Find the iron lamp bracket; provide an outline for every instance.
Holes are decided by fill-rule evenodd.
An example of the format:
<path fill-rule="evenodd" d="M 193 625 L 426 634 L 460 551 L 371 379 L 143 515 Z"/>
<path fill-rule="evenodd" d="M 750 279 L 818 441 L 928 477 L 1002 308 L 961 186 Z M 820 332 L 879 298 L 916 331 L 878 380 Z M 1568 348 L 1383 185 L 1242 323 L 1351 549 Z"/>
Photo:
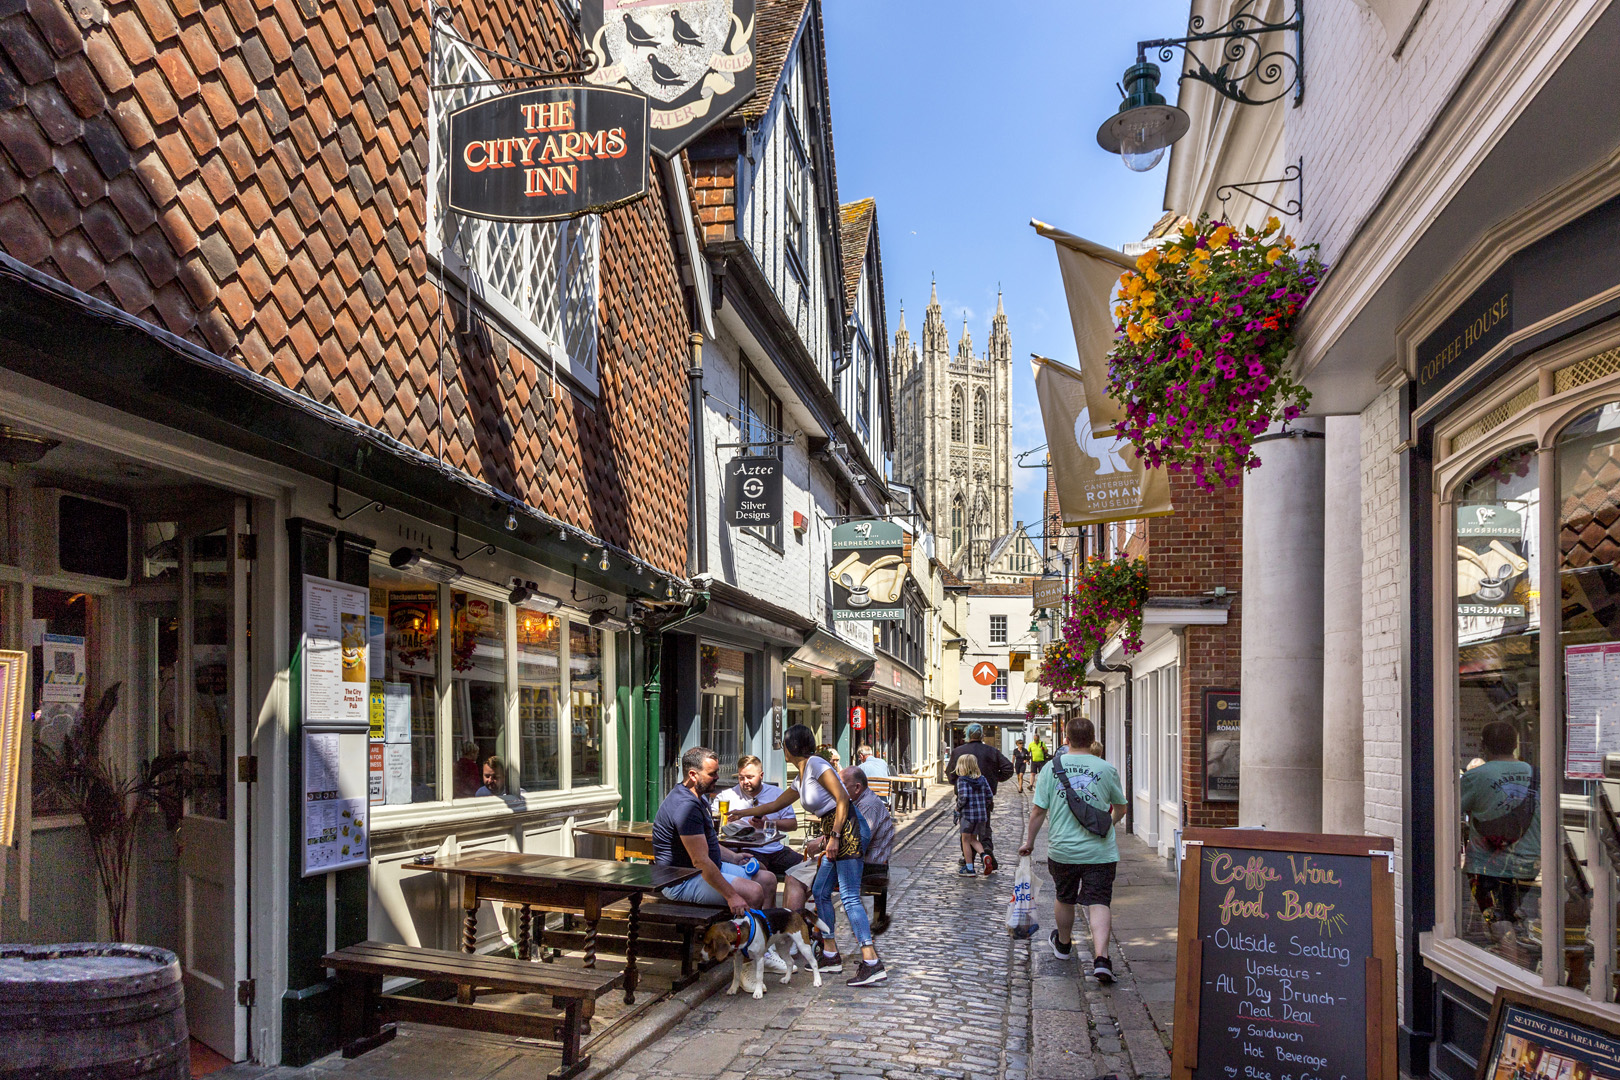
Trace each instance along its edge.
<path fill-rule="evenodd" d="M 1243 0 L 1229 20 L 1206 32 L 1204 16 L 1194 16 L 1188 25 L 1192 33 L 1185 37 L 1139 41 L 1138 63 L 1145 63 L 1148 51 L 1156 49 L 1160 63 L 1172 63 L 1175 49 L 1180 48 L 1194 67 L 1181 73 L 1180 80 L 1193 79 L 1208 84 L 1224 97 L 1244 105 L 1259 105 L 1277 101 L 1292 91 L 1296 108 L 1302 103 L 1304 88 L 1303 59 L 1303 0 L 1295 0 L 1291 17 L 1282 22 L 1268 23 L 1252 12 L 1257 0 Z M 1223 41 L 1218 53 L 1219 66 L 1212 69 L 1188 46 L 1209 41 Z M 1291 31 L 1295 42 L 1292 54 L 1285 48 L 1267 48 L 1261 43 L 1265 35 Z M 1269 96 L 1251 96 L 1242 88 L 1253 79 L 1261 93 L 1276 90 Z"/>

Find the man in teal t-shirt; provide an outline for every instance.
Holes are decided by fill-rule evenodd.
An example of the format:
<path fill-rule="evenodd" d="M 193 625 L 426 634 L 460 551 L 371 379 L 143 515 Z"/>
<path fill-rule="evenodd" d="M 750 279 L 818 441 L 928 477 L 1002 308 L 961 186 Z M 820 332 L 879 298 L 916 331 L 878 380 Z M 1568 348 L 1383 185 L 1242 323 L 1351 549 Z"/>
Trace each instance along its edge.
<path fill-rule="evenodd" d="M 1517 758 L 1519 739 L 1517 729 L 1507 721 L 1487 723 L 1481 733 L 1485 760 L 1463 772 L 1459 781 L 1460 807 L 1468 822 L 1463 870 L 1468 876 L 1471 891 L 1494 941 L 1500 941 L 1519 930 L 1526 892 L 1535 888 L 1534 882 L 1540 873 L 1540 828 L 1539 795 L 1534 768 Z"/>
<path fill-rule="evenodd" d="M 1114 981 L 1107 949 L 1111 927 L 1112 890 L 1119 856 L 1114 827 L 1104 836 L 1096 836 L 1074 817 L 1056 773 L 1062 768 L 1078 798 L 1110 814 L 1115 823 L 1125 814 L 1126 800 L 1116 769 L 1104 760 L 1086 753 L 1062 753 L 1053 759 L 1053 766 L 1040 772 L 1035 786 L 1034 804 L 1019 855 L 1030 855 L 1040 829 L 1050 816 L 1049 869 L 1055 883 L 1055 927 L 1049 938 L 1055 956 L 1064 960 L 1072 954 L 1072 935 L 1076 904 L 1085 907 L 1094 945 L 1093 975 L 1103 984 Z M 1096 736 L 1091 720 L 1078 717 L 1070 719 L 1065 730 L 1068 747 L 1091 747 Z"/>

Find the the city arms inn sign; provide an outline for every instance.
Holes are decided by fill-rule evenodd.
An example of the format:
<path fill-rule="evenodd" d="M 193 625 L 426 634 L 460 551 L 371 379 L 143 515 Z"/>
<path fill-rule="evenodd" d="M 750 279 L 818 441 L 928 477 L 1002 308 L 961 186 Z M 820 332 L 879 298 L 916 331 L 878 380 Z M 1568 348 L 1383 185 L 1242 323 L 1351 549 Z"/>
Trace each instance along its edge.
<path fill-rule="evenodd" d="M 647 98 L 628 91 L 578 86 L 562 86 L 511 93 L 489 98 L 453 112 L 449 119 L 449 209 L 458 213 L 493 220 L 523 222 L 562 220 L 613 209 L 644 197 L 648 183 Z"/>

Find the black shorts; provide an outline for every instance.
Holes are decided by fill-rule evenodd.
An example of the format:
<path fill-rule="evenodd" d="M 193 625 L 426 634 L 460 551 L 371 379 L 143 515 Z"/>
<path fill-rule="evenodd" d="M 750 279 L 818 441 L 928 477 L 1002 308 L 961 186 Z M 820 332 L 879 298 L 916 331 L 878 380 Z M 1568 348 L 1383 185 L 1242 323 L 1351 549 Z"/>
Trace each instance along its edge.
<path fill-rule="evenodd" d="M 804 856 L 785 847 L 779 850 L 763 853 L 752 853 L 759 861 L 763 867 L 770 870 L 780 879 L 786 874 L 787 870 L 805 860 Z M 751 854 L 744 850 L 742 854 Z"/>
<path fill-rule="evenodd" d="M 1088 906 L 1096 905 L 1109 906 L 1111 902 L 1117 863 L 1091 864 L 1068 864 L 1048 859 L 1048 867 L 1055 884 L 1057 902 L 1066 904 Z"/>
<path fill-rule="evenodd" d="M 1015 775 L 1025 775 L 1029 770 L 1029 763 L 1027 762 L 1015 763 Z"/>

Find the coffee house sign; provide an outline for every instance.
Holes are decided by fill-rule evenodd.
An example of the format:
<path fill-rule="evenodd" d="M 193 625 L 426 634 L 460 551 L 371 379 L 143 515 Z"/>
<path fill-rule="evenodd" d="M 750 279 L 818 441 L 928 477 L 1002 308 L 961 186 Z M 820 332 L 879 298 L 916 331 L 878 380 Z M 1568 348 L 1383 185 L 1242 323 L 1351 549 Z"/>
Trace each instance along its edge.
<path fill-rule="evenodd" d="M 506 94 L 480 101 L 451 113 L 446 158 L 449 169 L 449 208 L 457 213 L 497 221 L 532 222 L 563 220 L 612 209 L 645 197 L 648 182 L 647 99 L 638 93 L 604 88 L 560 86 Z"/>

